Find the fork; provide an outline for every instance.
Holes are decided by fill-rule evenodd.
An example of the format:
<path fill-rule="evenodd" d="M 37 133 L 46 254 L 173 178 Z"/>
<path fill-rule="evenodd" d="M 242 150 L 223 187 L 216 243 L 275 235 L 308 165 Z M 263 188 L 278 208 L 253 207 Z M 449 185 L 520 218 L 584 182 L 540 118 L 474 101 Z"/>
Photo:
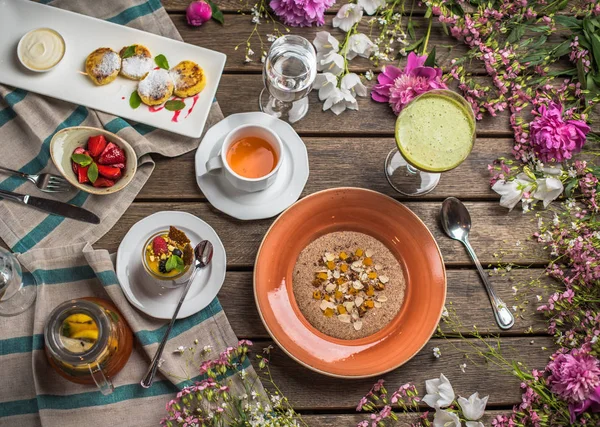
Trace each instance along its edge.
<path fill-rule="evenodd" d="M 35 184 L 42 192 L 52 193 L 57 192 L 66 192 L 72 189 L 71 185 L 63 178 L 59 176 L 47 173 L 37 174 L 28 174 L 3 167 L 0 166 L 0 170 L 12 174 L 28 180 Z"/>

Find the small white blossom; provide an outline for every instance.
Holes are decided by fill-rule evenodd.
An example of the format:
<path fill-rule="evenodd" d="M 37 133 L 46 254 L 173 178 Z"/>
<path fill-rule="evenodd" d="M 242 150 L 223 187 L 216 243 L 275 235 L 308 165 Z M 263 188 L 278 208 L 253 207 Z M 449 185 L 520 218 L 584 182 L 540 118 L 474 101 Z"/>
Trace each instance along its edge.
<path fill-rule="evenodd" d="M 479 394 L 476 392 L 467 399 L 463 397 L 459 397 L 457 401 L 462 410 L 463 416 L 468 420 L 475 421 L 480 419 L 484 414 L 485 409 L 489 396 L 485 396 L 484 398 L 479 398 Z"/>
<path fill-rule="evenodd" d="M 374 75 L 372 71 L 373 70 L 367 70 L 369 71 L 365 72 L 365 78 L 367 81 L 371 81 L 373 79 Z"/>
<path fill-rule="evenodd" d="M 345 89 L 349 91 L 353 96 L 359 96 L 363 97 L 367 96 L 368 91 L 366 87 L 362 83 L 359 76 L 354 73 L 349 73 L 344 76 L 341 81 L 341 89 Z"/>
<path fill-rule="evenodd" d="M 249 48 L 247 51 L 247 55 L 250 56 L 254 55 L 254 51 L 253 50 Z"/>
<path fill-rule="evenodd" d="M 267 41 L 270 42 L 274 42 L 277 38 L 277 36 L 273 34 L 267 34 Z"/>
<path fill-rule="evenodd" d="M 346 32 L 347 32 L 361 19 L 363 14 L 363 10 L 361 6 L 354 4 L 349 3 L 342 6 L 336 15 L 333 19 L 333 27 L 338 28 Z"/>
<path fill-rule="evenodd" d="M 513 304 L 512 308 L 514 312 L 517 312 L 518 308 L 518 306 L 514 305 Z"/>
<path fill-rule="evenodd" d="M 464 364 L 459 365 L 462 372 L 463 373 L 465 373 L 465 370 L 467 366 L 466 363 L 462 363 Z"/>
<path fill-rule="evenodd" d="M 538 302 L 542 301 L 542 296 L 540 295 L 536 295 L 536 298 Z"/>
<path fill-rule="evenodd" d="M 567 172 L 569 177 L 572 178 L 576 178 L 577 176 L 577 171 L 572 167 L 570 167 Z"/>
<path fill-rule="evenodd" d="M 433 427 L 461 427 L 461 423 L 459 417 L 454 413 L 444 410 L 438 408 L 435 413 L 433 423 Z"/>
<path fill-rule="evenodd" d="M 431 379 L 426 381 L 426 388 L 427 394 L 423 397 L 423 401 L 431 407 L 436 409 L 448 407 L 455 399 L 455 395 L 452 387 L 449 381 L 442 373 L 439 378 Z"/>
<path fill-rule="evenodd" d="M 184 346 L 180 346 L 173 352 L 176 353 L 183 354 L 185 350 L 185 347 Z"/>
<path fill-rule="evenodd" d="M 251 22 L 254 24 L 260 24 L 260 20 L 259 16 L 253 16 Z"/>
<path fill-rule="evenodd" d="M 434 347 L 433 350 L 433 354 L 435 358 L 440 358 L 441 356 L 441 352 L 439 348 L 438 347 Z"/>
<path fill-rule="evenodd" d="M 368 36 L 362 33 L 357 33 L 359 34 L 354 34 L 348 39 L 348 43 L 346 47 L 347 51 L 346 55 L 347 59 L 354 59 L 357 55 L 364 58 L 369 58 L 372 54 L 374 50 L 375 45 Z"/>
<path fill-rule="evenodd" d="M 518 291 L 518 288 L 516 286 L 512 286 L 513 294 L 514 295 L 516 295 Z"/>
<path fill-rule="evenodd" d="M 444 318 L 445 318 L 449 317 L 449 313 L 446 307 L 444 305 L 441 316 Z"/>
<path fill-rule="evenodd" d="M 357 0 L 357 4 L 362 7 L 367 15 L 372 15 L 376 12 L 378 8 L 382 7 L 386 4 L 386 0 Z"/>
<path fill-rule="evenodd" d="M 595 344 L 598 340 L 598 336 L 596 335 L 591 339 L 590 343 L 593 344 Z"/>
<path fill-rule="evenodd" d="M 332 51 L 337 52 L 339 51 L 339 41 L 328 32 L 326 31 L 321 31 L 316 34 L 313 44 L 315 46 L 316 52 L 324 54 L 328 53 Z"/>
<path fill-rule="evenodd" d="M 205 345 L 203 348 L 203 352 L 206 353 L 210 353 L 212 349 L 212 346 L 210 345 Z"/>

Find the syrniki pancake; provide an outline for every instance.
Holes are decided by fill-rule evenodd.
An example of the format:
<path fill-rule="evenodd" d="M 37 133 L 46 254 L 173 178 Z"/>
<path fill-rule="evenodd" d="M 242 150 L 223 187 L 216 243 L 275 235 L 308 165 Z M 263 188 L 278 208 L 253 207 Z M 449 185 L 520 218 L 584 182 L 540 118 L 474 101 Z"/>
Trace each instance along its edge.
<path fill-rule="evenodd" d="M 170 98 L 173 93 L 174 86 L 173 81 L 168 71 L 163 69 L 156 69 L 151 71 L 139 82 L 137 91 L 143 103 L 150 106 L 154 106 L 163 104 Z"/>
<path fill-rule="evenodd" d="M 122 64 L 120 74 L 125 77 L 134 80 L 141 80 L 154 66 L 151 53 L 144 45 L 136 45 L 123 47 L 119 53 L 122 59 Z M 123 57 L 130 47 L 134 49 L 133 55 L 123 58 Z"/>
<path fill-rule="evenodd" d="M 85 69 L 87 74 L 96 85 L 105 85 L 115 80 L 118 75 L 121 68 L 121 58 L 118 53 L 109 48 L 99 48 L 94 51 L 86 58 Z"/>
<path fill-rule="evenodd" d="M 184 60 L 170 70 L 175 85 L 174 92 L 175 95 L 183 98 L 193 96 L 202 91 L 206 84 L 206 77 L 203 70 L 199 65 L 192 61 Z"/>

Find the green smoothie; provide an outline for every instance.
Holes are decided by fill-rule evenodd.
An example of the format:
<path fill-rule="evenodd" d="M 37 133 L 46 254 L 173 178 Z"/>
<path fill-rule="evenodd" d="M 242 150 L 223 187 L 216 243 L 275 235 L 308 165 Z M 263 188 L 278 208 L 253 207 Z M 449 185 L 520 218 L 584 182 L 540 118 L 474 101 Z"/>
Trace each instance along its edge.
<path fill-rule="evenodd" d="M 416 168 L 429 172 L 442 172 L 455 168 L 463 162 L 471 151 L 474 141 L 475 125 L 473 116 L 468 109 L 468 104 L 459 102 L 462 98 L 453 99 L 451 94 L 446 95 L 438 92 L 425 93 L 407 105 L 402 111 L 397 119 L 395 132 L 398 147 L 405 159 Z"/>

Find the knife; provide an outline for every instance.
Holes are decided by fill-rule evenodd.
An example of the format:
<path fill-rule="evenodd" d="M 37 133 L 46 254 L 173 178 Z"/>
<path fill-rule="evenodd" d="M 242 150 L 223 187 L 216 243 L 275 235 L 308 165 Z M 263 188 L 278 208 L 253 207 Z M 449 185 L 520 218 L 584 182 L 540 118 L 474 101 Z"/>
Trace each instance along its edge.
<path fill-rule="evenodd" d="M 93 213 L 83 208 L 70 204 L 49 199 L 15 193 L 10 191 L 0 190 L 0 196 L 9 200 L 16 201 L 49 213 L 89 223 L 96 224 L 100 224 L 100 218 Z"/>

